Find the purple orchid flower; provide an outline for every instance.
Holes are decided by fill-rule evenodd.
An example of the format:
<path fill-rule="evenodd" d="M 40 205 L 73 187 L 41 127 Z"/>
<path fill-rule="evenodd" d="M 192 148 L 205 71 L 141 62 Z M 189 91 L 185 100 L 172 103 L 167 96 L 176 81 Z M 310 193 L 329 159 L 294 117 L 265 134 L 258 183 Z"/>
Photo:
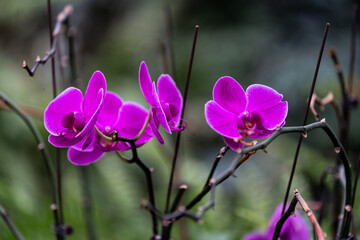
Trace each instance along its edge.
<path fill-rule="evenodd" d="M 148 111 L 144 108 L 136 103 L 130 102 L 123 102 L 119 96 L 111 92 L 108 91 L 104 99 L 103 106 L 97 118 L 96 127 L 104 134 L 108 136 L 114 131 L 117 131 L 119 136 L 127 138 L 133 138 L 140 132 L 148 116 Z M 129 143 L 120 141 L 110 142 L 105 140 L 100 136 L 97 133 L 88 149 L 84 151 L 76 145 L 68 149 L 68 158 L 73 164 L 80 165 L 86 165 L 98 160 L 100 158 L 107 152 L 118 151 L 124 151 L 130 149 L 131 147 Z M 150 126 L 148 126 L 143 134 L 134 144 L 138 147 L 149 141 L 153 136 L 153 132 Z"/>
<path fill-rule="evenodd" d="M 168 74 L 163 74 L 158 78 L 157 85 L 157 90 L 154 82 L 152 81 L 145 62 L 141 62 L 139 70 L 139 79 L 140 87 L 142 91 L 147 102 L 151 105 L 151 109 L 152 119 L 150 123 L 155 135 L 161 144 L 164 144 L 164 141 L 160 134 L 158 130 L 159 125 L 162 125 L 167 132 L 171 134 L 173 130 L 174 131 L 179 131 L 184 129 L 184 126 L 179 126 L 183 104 L 183 100 L 180 92 L 172 78 Z"/>
<path fill-rule="evenodd" d="M 283 96 L 271 88 L 263 85 L 257 84 L 249 86 L 245 92 L 239 83 L 231 77 L 226 76 L 219 79 L 216 83 L 213 90 L 213 100 L 207 102 L 205 106 L 205 114 L 206 120 L 210 127 L 223 136 L 226 144 L 235 151 L 240 151 L 246 143 L 244 141 L 244 137 L 257 138 L 265 138 L 274 132 L 277 128 L 282 127 L 285 123 L 285 119 L 287 115 L 288 105 L 286 101 L 284 102 L 281 101 Z"/>
<path fill-rule="evenodd" d="M 104 97 L 106 93 L 106 82 L 105 78 L 101 72 L 97 71 L 92 76 L 90 80 L 84 97 L 79 89 L 72 87 L 66 89 L 53 100 L 48 105 L 44 112 L 44 123 L 45 127 L 50 134 L 48 141 L 56 147 L 68 147 L 76 145 L 81 149 L 86 149 L 92 141 L 95 135 L 94 126 L 97 120 L 98 115 L 101 109 Z"/>
<path fill-rule="evenodd" d="M 301 216 L 298 211 L 295 211 L 297 217 L 290 216 L 285 222 L 279 235 L 279 239 L 284 240 L 309 240 L 310 236 L 309 229 L 305 221 Z M 272 240 L 275 229 L 276 224 L 281 217 L 282 205 L 279 205 L 276 209 L 270 221 L 269 226 L 266 232 L 254 232 L 247 235 L 242 240 Z"/>

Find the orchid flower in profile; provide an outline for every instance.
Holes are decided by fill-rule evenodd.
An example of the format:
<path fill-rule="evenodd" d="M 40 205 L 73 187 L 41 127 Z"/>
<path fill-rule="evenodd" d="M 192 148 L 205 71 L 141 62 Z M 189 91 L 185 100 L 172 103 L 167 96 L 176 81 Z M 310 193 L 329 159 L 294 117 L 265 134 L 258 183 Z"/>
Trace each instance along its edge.
<path fill-rule="evenodd" d="M 108 91 L 104 99 L 103 106 L 97 118 L 96 126 L 100 132 L 107 136 L 111 136 L 112 132 L 116 131 L 119 136 L 127 138 L 133 138 L 140 132 L 145 123 L 148 116 L 148 111 L 137 103 L 131 102 L 123 102 L 119 96 L 111 92 Z M 89 148 L 85 150 L 79 149 L 76 145 L 68 149 L 68 158 L 71 163 L 78 165 L 86 165 L 98 160 L 100 158 L 107 152 L 118 151 L 124 151 L 129 149 L 132 147 L 129 143 L 120 141 L 110 142 L 102 138 L 100 135 L 96 134 Z M 148 125 L 144 132 L 139 139 L 135 141 L 135 145 L 138 147 L 151 140 L 153 133 L 151 128 Z"/>
<path fill-rule="evenodd" d="M 155 135 L 161 144 L 164 144 L 164 141 L 160 134 L 158 130 L 159 125 L 162 125 L 167 132 L 171 134 L 173 130 L 174 131 L 179 131 L 184 129 L 184 126 L 180 126 L 181 114 L 183 105 L 183 101 L 182 96 L 174 81 L 170 76 L 171 75 L 163 74 L 158 78 L 157 87 L 155 86 L 155 82 L 152 82 L 145 62 L 141 62 L 139 70 L 139 81 L 140 87 L 146 100 L 151 107 L 152 121 L 151 119 L 150 124 L 153 130 Z"/>
<path fill-rule="evenodd" d="M 96 122 L 103 103 L 103 100 L 106 93 L 106 82 L 105 78 L 101 72 L 97 71 L 91 76 L 85 95 L 83 96 L 81 91 L 75 87 L 70 87 L 65 90 L 49 103 L 44 112 L 44 123 L 45 127 L 50 134 L 48 141 L 56 147 L 68 147 L 76 145 L 78 148 L 83 150 L 87 148 L 93 140 L 95 133 L 94 126 Z"/>
<path fill-rule="evenodd" d="M 310 231 L 304 219 L 303 219 L 298 211 L 295 212 L 296 217 L 290 216 L 285 222 L 279 235 L 279 239 L 284 240 L 310 240 Z M 254 232 L 246 235 L 242 240 L 272 240 L 275 229 L 276 224 L 281 217 L 282 205 L 279 205 L 276 209 L 270 221 L 268 228 L 265 232 Z"/>
<path fill-rule="evenodd" d="M 288 106 L 287 102 L 281 101 L 283 96 L 271 88 L 263 85 L 257 84 L 249 86 L 245 92 L 239 83 L 234 79 L 228 76 L 219 79 L 216 83 L 213 90 L 213 100 L 207 102 L 205 106 L 205 114 L 206 120 L 212 129 L 224 137 L 225 143 L 232 149 L 239 152 L 247 143 L 243 140 L 247 137 L 254 138 L 264 138 L 272 134 L 275 130 L 284 125 L 288 110 Z"/>

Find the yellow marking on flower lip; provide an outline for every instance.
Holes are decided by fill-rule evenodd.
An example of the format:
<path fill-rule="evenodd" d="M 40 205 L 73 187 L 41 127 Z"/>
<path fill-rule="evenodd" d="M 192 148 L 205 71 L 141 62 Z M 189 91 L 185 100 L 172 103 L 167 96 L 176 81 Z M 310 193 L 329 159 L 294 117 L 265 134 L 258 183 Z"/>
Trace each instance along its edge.
<path fill-rule="evenodd" d="M 245 126 L 248 128 L 252 128 L 253 124 L 252 126 L 252 123 L 248 122 L 244 124 L 246 125 Z"/>

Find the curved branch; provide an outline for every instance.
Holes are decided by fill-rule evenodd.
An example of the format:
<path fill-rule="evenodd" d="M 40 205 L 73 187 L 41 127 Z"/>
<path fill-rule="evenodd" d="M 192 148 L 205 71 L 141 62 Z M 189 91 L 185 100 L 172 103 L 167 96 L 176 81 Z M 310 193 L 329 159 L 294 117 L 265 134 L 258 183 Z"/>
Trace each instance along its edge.
<path fill-rule="evenodd" d="M 340 235 L 346 237 L 348 236 L 351 219 L 351 182 L 351 172 L 349 160 L 343 147 L 335 134 L 325 121 L 320 121 L 305 126 L 289 127 L 283 127 L 274 133 L 262 142 L 251 147 L 245 148 L 233 161 L 229 167 L 215 178 L 214 177 L 212 186 L 206 186 L 202 190 L 192 201 L 185 206 L 185 208 L 171 213 L 165 214 L 162 216 L 163 220 L 167 220 L 169 221 L 176 220 L 186 215 L 188 210 L 198 203 L 212 188 L 214 185 L 216 186 L 224 181 L 232 175 L 238 167 L 257 151 L 265 149 L 268 145 L 280 135 L 290 133 L 305 133 L 320 128 L 326 133 L 332 142 L 335 148 L 335 152 L 339 155 L 345 170 L 346 183 L 345 190 L 345 212 Z"/>

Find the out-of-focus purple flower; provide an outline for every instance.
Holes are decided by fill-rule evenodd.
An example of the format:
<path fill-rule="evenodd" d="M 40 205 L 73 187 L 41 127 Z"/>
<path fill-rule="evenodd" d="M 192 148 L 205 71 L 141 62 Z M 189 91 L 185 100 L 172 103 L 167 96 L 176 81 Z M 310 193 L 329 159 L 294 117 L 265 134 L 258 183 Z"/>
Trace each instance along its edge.
<path fill-rule="evenodd" d="M 108 91 L 104 99 L 103 106 L 98 116 L 96 127 L 105 135 L 110 136 L 112 132 L 117 131 L 119 136 L 127 138 L 133 138 L 140 132 L 148 116 L 148 111 L 136 103 L 132 102 L 123 102 L 119 96 L 111 92 Z M 118 151 L 124 151 L 130 149 L 131 147 L 129 143 L 120 141 L 110 142 L 105 140 L 100 136 L 97 133 L 89 147 L 89 150 L 82 150 L 77 144 L 68 150 L 68 158 L 73 164 L 80 165 L 87 165 L 97 160 L 103 156 L 105 152 Z M 138 147 L 149 141 L 154 136 L 150 126 L 148 126 L 143 134 L 134 144 Z"/>
<path fill-rule="evenodd" d="M 258 84 L 250 85 L 245 92 L 239 83 L 228 75 L 219 79 L 216 83 L 213 90 L 213 100 L 207 102 L 205 106 L 205 115 L 207 122 L 215 131 L 223 136 L 227 145 L 236 151 L 242 150 L 245 137 L 258 138 L 264 138 L 270 135 L 278 128 L 284 125 L 288 109 L 288 103 L 281 101 L 283 96 L 271 88 L 263 85 Z"/>
<path fill-rule="evenodd" d="M 50 134 L 48 141 L 56 147 L 69 147 L 77 144 L 83 150 L 89 146 L 95 135 L 94 127 L 101 109 L 104 97 L 106 93 L 106 82 L 105 78 L 101 72 L 97 71 L 92 75 L 90 80 L 84 97 L 79 89 L 72 87 L 66 89 L 53 100 L 48 105 L 44 112 L 44 123 L 45 127 Z"/>
<path fill-rule="evenodd" d="M 309 240 L 310 236 L 309 229 L 305 221 L 301 216 L 298 211 L 295 211 L 297 217 L 290 216 L 285 222 L 280 233 L 279 238 L 282 240 Z M 276 224 L 281 217 L 282 205 L 279 205 L 276 209 L 270 221 L 268 228 L 265 232 L 254 232 L 247 235 L 242 240 L 271 240 L 273 236 L 275 229 Z"/>
<path fill-rule="evenodd" d="M 159 125 L 162 125 L 167 132 L 171 134 L 173 131 L 177 131 L 185 129 L 179 126 L 183 104 L 183 100 L 180 92 L 172 78 L 166 74 L 162 74 L 158 79 L 156 89 L 155 82 L 151 82 L 151 78 L 146 65 L 145 62 L 141 62 L 139 70 L 139 81 L 140 87 L 142 91 L 147 102 L 151 105 L 151 109 L 152 119 L 150 123 L 155 135 L 162 145 L 164 141 L 160 134 L 158 130 Z"/>

